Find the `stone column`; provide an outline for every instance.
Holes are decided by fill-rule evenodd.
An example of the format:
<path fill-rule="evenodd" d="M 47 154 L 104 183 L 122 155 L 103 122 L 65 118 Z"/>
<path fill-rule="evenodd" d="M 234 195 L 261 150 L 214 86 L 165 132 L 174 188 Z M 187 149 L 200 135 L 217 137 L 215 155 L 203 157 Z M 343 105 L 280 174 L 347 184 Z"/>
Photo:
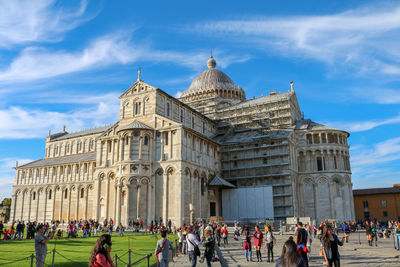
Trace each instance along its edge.
<path fill-rule="evenodd" d="M 163 159 L 164 151 L 164 132 L 161 132 L 160 137 L 161 138 L 160 141 L 160 161 L 164 160 Z"/>
<path fill-rule="evenodd" d="M 68 188 L 68 204 L 67 217 L 67 221 L 71 220 L 70 219 L 70 215 L 71 201 L 71 194 L 72 188 L 70 188 L 72 187 Z"/>
<path fill-rule="evenodd" d="M 111 164 L 113 165 L 115 160 L 114 156 L 115 150 L 115 142 L 113 138 L 111 141 Z"/>
<path fill-rule="evenodd" d="M 22 191 L 22 200 L 21 205 L 22 203 L 21 208 L 21 212 L 20 219 L 22 222 L 24 207 L 25 193 L 26 192 Z"/>
<path fill-rule="evenodd" d="M 138 182 L 136 196 L 136 218 L 137 220 L 140 216 L 141 215 L 139 211 L 140 211 L 140 198 L 141 186 L 140 182 Z"/>
<path fill-rule="evenodd" d="M 152 187 L 153 187 L 152 182 L 152 177 L 150 177 L 150 180 L 148 184 L 147 193 L 148 202 L 147 205 L 147 225 L 149 225 L 153 217 L 152 212 L 153 212 L 152 203 L 153 192 Z"/>
<path fill-rule="evenodd" d="M 124 144 L 124 140 L 121 136 L 120 138 L 119 147 L 119 161 L 122 161 L 124 158 L 124 154 L 123 156 L 124 151 L 123 148 Z"/>
<path fill-rule="evenodd" d="M 315 218 L 316 222 L 318 219 L 318 187 L 317 189 L 318 184 L 317 183 L 313 183 L 313 188 L 314 202 Z"/>
<path fill-rule="evenodd" d="M 129 211 L 130 195 L 130 189 L 131 185 L 130 184 L 126 184 L 126 219 L 125 217 L 126 221 L 126 226 L 130 225 L 129 224 Z"/>
<path fill-rule="evenodd" d="M 37 190 L 36 193 L 36 203 L 37 201 L 36 206 L 36 210 L 35 221 L 38 221 L 39 209 L 39 201 L 40 197 L 39 190 Z"/>
<path fill-rule="evenodd" d="M 95 220 L 98 221 L 99 219 L 99 207 L 100 193 L 100 189 L 101 177 L 98 177 L 96 183 L 95 181 L 95 186 L 94 190 L 95 198 L 94 204 L 95 208 L 95 212 L 94 217 L 95 215 Z"/>
<path fill-rule="evenodd" d="M 106 209 L 105 214 L 105 218 L 108 219 L 109 217 L 109 193 L 110 179 L 111 178 L 107 177 L 105 194 L 106 194 L 105 201 Z"/>
<path fill-rule="evenodd" d="M 129 146 L 128 144 L 128 160 L 131 160 L 132 158 L 132 149 L 133 139 L 133 135 L 129 135 L 131 136 L 126 136 L 126 139 L 127 137 L 129 141 L 128 142 Z"/>
<path fill-rule="evenodd" d="M 89 186 L 87 186 L 85 192 L 85 198 L 84 213 L 84 217 L 87 221 L 88 218 L 87 213 L 88 202 L 88 198 Z"/>
<path fill-rule="evenodd" d="M 163 175 L 163 222 L 166 223 L 168 218 L 168 191 L 169 187 L 168 182 L 168 169 Z"/>
<path fill-rule="evenodd" d="M 44 201 L 44 211 L 43 215 L 44 214 L 43 221 L 45 224 L 46 220 L 46 217 L 47 213 L 46 215 L 47 203 L 48 195 L 48 191 L 46 188 L 45 192 Z"/>
<path fill-rule="evenodd" d="M 10 222 L 13 223 L 15 220 L 16 207 L 17 203 L 16 204 L 17 200 L 17 196 L 16 193 L 12 195 L 12 200 L 10 212 L 11 214 Z"/>
<path fill-rule="evenodd" d="M 118 200 L 117 202 L 118 197 L 117 193 L 118 189 L 117 187 L 119 186 L 115 183 L 114 188 L 114 210 L 113 208 L 114 212 L 113 217 L 114 221 L 116 220 L 117 212 L 117 204 Z"/>
<path fill-rule="evenodd" d="M 331 212 L 331 216 L 332 218 L 336 218 L 336 212 L 335 208 L 336 208 L 334 195 L 335 185 L 334 183 L 330 182 L 328 182 L 329 190 L 329 194 L 330 204 L 329 202 Z"/>
<path fill-rule="evenodd" d="M 138 150 L 139 156 L 138 154 L 138 159 L 141 160 L 142 156 L 142 146 L 143 138 L 142 134 L 140 134 L 139 139 L 139 152 Z"/>
<path fill-rule="evenodd" d="M 77 189 L 77 195 L 76 204 L 75 219 L 78 220 L 81 218 L 78 218 L 79 214 L 79 206 L 80 190 L 81 190 L 78 186 Z"/>
<path fill-rule="evenodd" d="M 121 185 L 119 185 L 121 184 L 117 185 L 117 192 L 116 196 L 117 202 L 116 206 L 117 210 L 116 217 L 116 223 L 118 226 L 121 221 Z"/>
<path fill-rule="evenodd" d="M 28 214 L 28 221 L 30 221 L 31 213 L 31 208 L 32 194 L 32 190 L 29 190 L 29 199 Z"/>
<path fill-rule="evenodd" d="M 56 191 L 56 187 L 55 185 L 52 189 L 53 193 L 52 191 L 52 201 L 53 199 L 52 203 L 53 201 L 52 205 L 53 203 L 52 208 L 52 215 L 51 220 L 55 220 L 54 215 L 55 205 Z"/>
<path fill-rule="evenodd" d="M 60 203 L 59 218 L 59 219 L 61 223 L 63 219 L 62 216 L 63 205 L 64 193 L 64 189 L 62 188 L 60 188 Z"/>
<path fill-rule="evenodd" d="M 116 141 L 117 145 L 116 143 L 117 148 L 116 159 L 116 161 L 119 161 L 120 155 L 120 145 L 121 141 L 119 137 Z"/>

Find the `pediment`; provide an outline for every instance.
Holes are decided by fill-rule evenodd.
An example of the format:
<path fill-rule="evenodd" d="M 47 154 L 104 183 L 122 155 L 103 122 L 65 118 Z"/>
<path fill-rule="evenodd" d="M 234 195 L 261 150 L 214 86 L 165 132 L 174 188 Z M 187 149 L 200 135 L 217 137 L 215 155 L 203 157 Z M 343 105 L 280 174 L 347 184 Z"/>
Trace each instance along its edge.
<path fill-rule="evenodd" d="M 139 93 L 147 92 L 156 90 L 157 88 L 146 83 L 141 80 L 138 80 L 130 87 L 119 97 L 120 99 L 125 97 Z"/>

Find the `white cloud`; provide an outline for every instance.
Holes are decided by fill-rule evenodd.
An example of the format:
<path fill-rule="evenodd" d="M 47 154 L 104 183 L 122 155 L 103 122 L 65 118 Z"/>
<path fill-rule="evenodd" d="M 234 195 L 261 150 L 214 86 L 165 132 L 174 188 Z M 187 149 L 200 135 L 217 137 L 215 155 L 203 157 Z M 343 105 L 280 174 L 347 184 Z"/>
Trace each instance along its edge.
<path fill-rule="evenodd" d="M 374 89 L 363 88 L 359 89 L 353 89 L 352 92 L 352 101 L 355 97 L 355 99 L 360 99 L 364 101 L 366 100 L 371 103 L 386 104 L 400 104 L 400 90 L 382 88 L 378 89 Z"/>
<path fill-rule="evenodd" d="M 180 98 L 183 92 L 181 91 L 177 91 L 174 96 L 176 98 Z"/>
<path fill-rule="evenodd" d="M 46 49 L 38 47 L 29 47 L 24 49 L 21 54 L 12 61 L 8 68 L 0 71 L 0 83 L 21 82 L 50 78 L 66 74 L 101 68 L 114 64 L 125 64 L 143 61 L 147 61 L 155 63 L 160 62 L 166 62 L 190 67 L 194 69 L 204 68 L 205 62 L 208 57 L 206 53 L 202 52 L 186 52 L 164 51 L 153 49 L 148 45 L 135 45 L 128 39 L 126 34 L 114 34 L 103 36 L 93 41 L 82 51 L 77 52 L 59 51 L 50 51 Z M 220 57 L 224 59 L 220 62 L 223 68 L 234 62 L 243 62 L 249 60 L 249 56 L 238 57 L 234 56 Z"/>
<path fill-rule="evenodd" d="M 376 165 L 398 160 L 400 160 L 400 136 L 395 138 L 389 139 L 382 142 L 376 144 L 371 148 L 359 147 L 356 149 L 351 149 L 352 155 L 352 167 L 361 167 L 365 165 L 372 165 L 376 166 Z"/>
<path fill-rule="evenodd" d="M 43 138 L 48 134 L 48 130 L 59 131 L 62 129 L 63 125 L 67 125 L 67 131 L 76 131 L 89 128 L 101 126 L 113 123 L 118 120 L 119 112 L 119 100 L 114 94 L 107 94 L 102 96 L 92 97 L 76 96 L 71 98 L 82 97 L 81 104 L 86 104 L 89 106 L 72 111 L 63 113 L 63 112 L 34 109 L 28 109 L 18 106 L 12 106 L 6 109 L 0 110 L 0 139 L 6 139 L 35 138 Z M 65 104 L 73 100 L 66 99 Z M 59 102 L 63 102 L 61 97 Z"/>
<path fill-rule="evenodd" d="M 90 15 L 86 14 L 87 2 L 82 0 L 79 6 L 72 10 L 68 10 L 64 7 L 55 4 L 55 1 L 49 0 L 39 0 L 35 1 L 27 0 L 0 0 L 0 47 L 11 47 L 12 45 L 46 41 L 57 41 L 61 38 L 63 33 L 75 28 L 87 20 L 91 19 Z"/>
<path fill-rule="evenodd" d="M 326 124 L 331 126 L 335 128 L 338 128 L 343 129 L 349 132 L 358 132 L 367 131 L 375 128 L 380 126 L 394 124 L 400 123 L 400 113 L 399 115 L 386 119 L 379 119 L 367 121 L 351 122 L 327 122 Z"/>
<path fill-rule="evenodd" d="M 331 64 L 337 63 L 343 67 L 352 66 L 362 72 L 369 71 L 377 71 L 389 74 L 400 74 L 400 54 L 398 50 L 398 44 L 400 40 L 400 5 L 383 5 L 379 2 L 379 6 L 370 6 L 347 11 L 342 13 L 327 15 L 293 16 L 274 18 L 248 18 L 236 20 L 223 20 L 198 24 L 193 28 L 200 33 L 216 35 L 231 42 L 233 37 L 238 42 L 252 43 L 253 47 L 269 51 L 273 49 L 286 56 L 311 58 Z"/>

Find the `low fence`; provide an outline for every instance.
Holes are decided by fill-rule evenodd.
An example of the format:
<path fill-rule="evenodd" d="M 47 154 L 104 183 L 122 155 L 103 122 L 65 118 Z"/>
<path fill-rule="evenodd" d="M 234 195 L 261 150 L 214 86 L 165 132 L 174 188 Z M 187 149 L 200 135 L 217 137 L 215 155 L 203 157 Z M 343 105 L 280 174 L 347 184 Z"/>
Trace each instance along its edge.
<path fill-rule="evenodd" d="M 153 253 L 149 253 L 138 259 L 132 262 L 133 250 L 129 249 L 124 253 L 119 255 L 114 253 L 114 263 L 116 267 L 119 266 L 129 267 L 137 265 L 145 261 L 147 267 L 153 266 L 150 263 Z M 1 266 L 22 263 L 26 266 L 30 266 L 32 267 L 36 266 L 36 262 L 43 260 L 35 256 L 35 254 L 31 254 L 31 255 L 20 259 L 14 260 L 5 259 L 1 258 L 0 259 L 6 261 L 0 264 Z M 63 258 L 69 262 L 77 264 L 81 264 L 81 263 L 71 259 L 62 254 L 62 252 L 74 252 L 76 251 L 58 250 L 55 248 L 49 252 L 48 252 L 45 258 L 51 254 L 51 264 L 46 263 L 42 262 L 43 266 L 50 266 L 52 267 L 57 266 L 56 259 L 56 255 Z M 178 256 L 178 241 L 176 238 L 174 241 L 175 247 L 170 253 L 170 259 L 173 260 L 173 258 Z M 121 259 L 126 256 L 127 254 L 129 259 L 125 260 Z"/>

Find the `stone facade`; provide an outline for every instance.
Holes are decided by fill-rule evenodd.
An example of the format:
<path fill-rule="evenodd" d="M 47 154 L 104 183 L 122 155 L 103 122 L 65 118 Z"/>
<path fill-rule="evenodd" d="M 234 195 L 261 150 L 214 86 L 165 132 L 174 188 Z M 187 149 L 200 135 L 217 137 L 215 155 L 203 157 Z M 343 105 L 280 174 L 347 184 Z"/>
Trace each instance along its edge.
<path fill-rule="evenodd" d="M 273 185 L 274 213 L 276 218 L 296 216 L 309 216 L 318 220 L 326 218 L 354 219 L 354 210 L 351 191 L 351 175 L 349 159 L 348 133 L 303 119 L 293 86 L 287 93 L 271 93 L 267 96 L 246 100 L 244 91 L 225 74 L 216 68 L 216 62 L 212 57 L 207 63 L 208 69 L 198 76 L 179 100 L 142 81 L 139 74 L 138 80 L 120 96 L 120 119 L 114 124 L 106 127 L 71 133 L 64 131 L 47 136 L 45 158 L 17 167 L 12 197 L 11 220 L 42 221 L 93 218 L 101 221 L 112 218 L 118 223 L 127 224 L 129 220 L 141 218 L 148 222 L 155 219 L 170 220 L 176 225 L 189 222 L 192 210 L 196 220 L 222 215 L 221 191 L 228 185 L 240 187 Z"/>

